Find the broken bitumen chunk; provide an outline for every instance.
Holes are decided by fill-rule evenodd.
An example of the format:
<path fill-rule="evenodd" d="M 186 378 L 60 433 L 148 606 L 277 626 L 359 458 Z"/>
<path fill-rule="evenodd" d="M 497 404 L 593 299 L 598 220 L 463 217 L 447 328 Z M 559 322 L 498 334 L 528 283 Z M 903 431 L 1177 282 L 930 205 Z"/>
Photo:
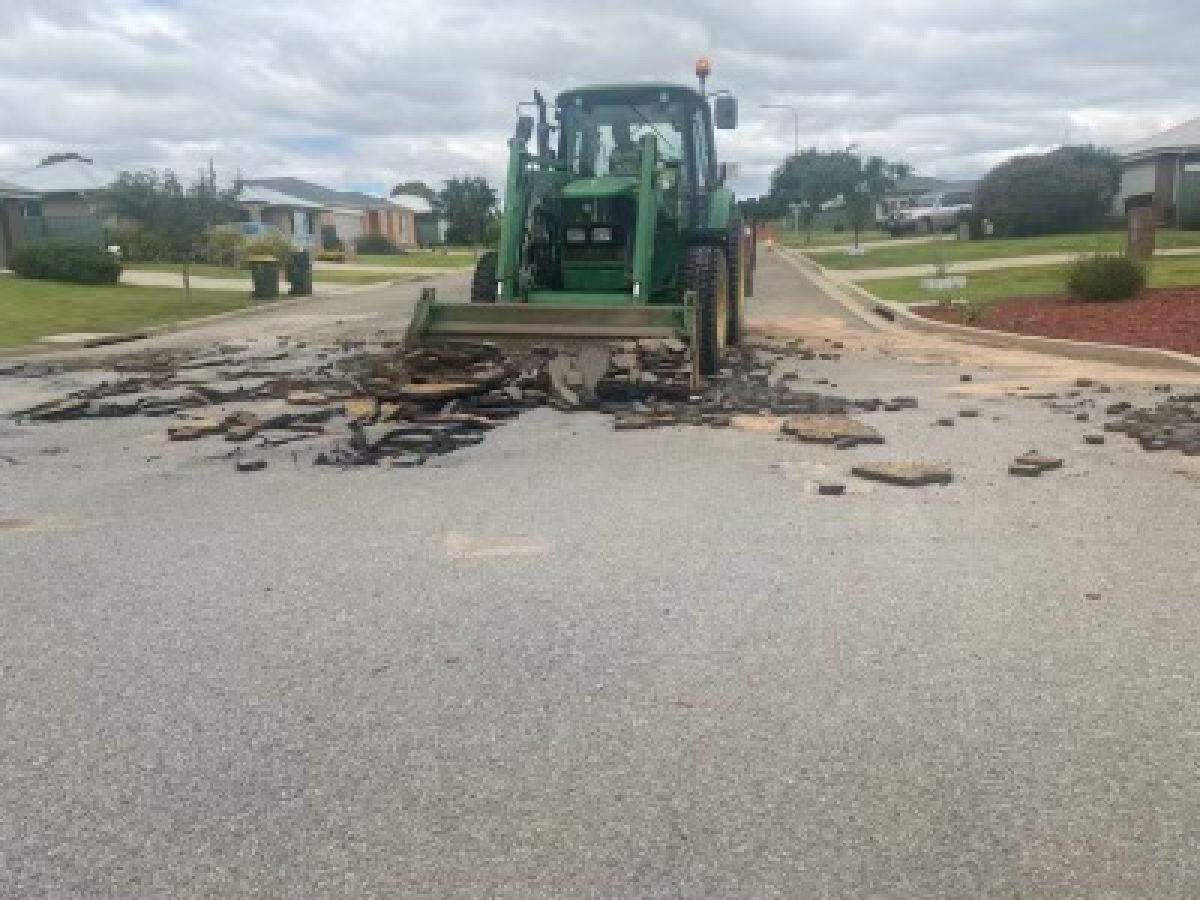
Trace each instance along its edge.
<path fill-rule="evenodd" d="M 1107 415 L 1118 415 L 1132 409 L 1132 404 L 1126 401 L 1122 401 L 1108 406 L 1104 409 Z"/>
<path fill-rule="evenodd" d="M 916 397 L 908 396 L 900 396 L 891 398 L 891 403 L 902 409 L 918 409 L 918 401 Z"/>
<path fill-rule="evenodd" d="M 845 484 L 832 482 L 823 482 L 818 485 L 817 490 L 819 495 L 828 496 L 837 496 L 844 495 L 846 488 Z"/>
<path fill-rule="evenodd" d="M 262 459 L 239 459 L 235 465 L 236 470 L 240 472 L 250 472 L 259 471 L 265 469 L 268 464 L 266 460 Z"/>
<path fill-rule="evenodd" d="M 943 417 L 935 420 L 935 425 L 946 427 L 954 426 L 956 424 L 956 420 L 952 417 Z"/>
<path fill-rule="evenodd" d="M 1173 387 L 1169 384 L 1156 384 L 1153 388 L 1155 392 L 1166 393 L 1170 393 Z"/>
<path fill-rule="evenodd" d="M 953 478 L 950 468 L 944 464 L 918 460 L 901 461 L 866 463 L 855 466 L 851 471 L 856 477 L 902 486 L 921 486 L 935 484 L 950 484 Z"/>
<path fill-rule="evenodd" d="M 1038 468 L 1042 471 L 1047 471 L 1060 468 L 1064 465 L 1063 459 L 1049 456 L 1041 454 L 1035 451 L 1030 451 L 1014 459 L 1014 465 L 1023 466 L 1034 466 Z"/>
<path fill-rule="evenodd" d="M 184 425 L 169 427 L 167 431 L 168 439 L 172 441 L 190 441 L 217 434 L 224 430 L 224 423 L 216 420 L 197 420 Z"/>
<path fill-rule="evenodd" d="M 1084 412 L 1080 412 L 1075 414 L 1075 420 L 1081 422 L 1085 422 L 1089 421 L 1090 417 L 1088 413 Z"/>
<path fill-rule="evenodd" d="M 973 375 L 966 373 L 962 373 L 959 377 L 960 382 L 964 382 L 964 383 L 973 381 Z"/>
<path fill-rule="evenodd" d="M 314 391 L 294 390 L 288 393 L 286 397 L 286 403 L 293 405 L 316 406 L 323 405 L 329 402 L 329 398 L 326 394 Z"/>
<path fill-rule="evenodd" d="M 64 398 L 59 400 L 51 401 L 23 411 L 17 416 L 37 421 L 57 421 L 80 418 L 88 414 L 90 409 L 90 403 L 87 399 Z"/>
<path fill-rule="evenodd" d="M 1093 387 L 1095 384 L 1095 380 L 1087 377 L 1079 377 L 1074 380 L 1074 386 L 1078 388 L 1084 388 Z"/>
<path fill-rule="evenodd" d="M 447 400 L 479 394 L 486 390 L 486 386 L 481 384 L 462 382 L 432 383 L 417 383 L 413 382 L 399 388 L 395 393 L 400 399 L 416 401 L 424 401 Z"/>
<path fill-rule="evenodd" d="M 1011 476 L 1028 477 L 1039 477 L 1044 470 L 1039 466 L 1030 464 L 1014 463 L 1008 467 L 1008 473 Z"/>
<path fill-rule="evenodd" d="M 980 416 L 980 410 L 973 408 L 964 408 L 959 411 L 958 415 L 963 418 L 976 418 Z"/>
<path fill-rule="evenodd" d="M 1087 434 L 1083 439 L 1085 444 L 1094 445 L 1100 445 L 1105 443 L 1106 439 L 1103 434 Z"/>
<path fill-rule="evenodd" d="M 782 434 L 794 437 L 801 441 L 820 443 L 837 443 L 844 440 L 853 442 L 850 446 L 860 443 L 883 443 L 883 438 L 876 429 L 850 417 L 842 415 L 824 415 L 816 414 L 790 416 L 781 427 Z"/>

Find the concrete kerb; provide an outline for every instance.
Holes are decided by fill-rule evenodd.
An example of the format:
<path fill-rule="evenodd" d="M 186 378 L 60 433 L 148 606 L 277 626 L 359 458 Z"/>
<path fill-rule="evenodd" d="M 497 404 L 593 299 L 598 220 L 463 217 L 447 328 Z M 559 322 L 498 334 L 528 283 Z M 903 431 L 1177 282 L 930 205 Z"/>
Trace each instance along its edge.
<path fill-rule="evenodd" d="M 876 309 L 886 310 L 892 317 L 891 327 L 940 336 L 967 343 L 1003 349 L 1024 350 L 1068 358 L 1135 367 L 1200 372 L 1200 357 L 1175 351 L 1017 334 L 935 321 L 915 314 L 904 305 L 881 299 L 858 283 L 832 275 L 830 270 L 804 256 L 802 263 L 785 253 L 785 259 L 821 279 L 832 289 L 827 292 L 859 317 L 882 329 Z"/>

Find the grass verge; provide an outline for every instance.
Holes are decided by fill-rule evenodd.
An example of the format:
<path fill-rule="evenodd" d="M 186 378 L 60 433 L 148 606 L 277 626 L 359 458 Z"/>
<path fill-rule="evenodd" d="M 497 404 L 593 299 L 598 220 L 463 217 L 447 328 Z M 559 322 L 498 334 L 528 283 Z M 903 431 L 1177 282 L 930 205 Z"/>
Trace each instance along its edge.
<path fill-rule="evenodd" d="M 967 274 L 967 288 L 947 291 L 925 289 L 920 286 L 921 278 L 913 277 L 879 279 L 863 282 L 858 285 L 881 299 L 908 304 L 931 304 L 943 301 L 948 297 L 955 302 L 985 301 L 1004 298 L 1065 295 L 1066 265 L 1044 265 L 987 271 Z M 1200 286 L 1200 257 L 1159 257 L 1149 265 L 1149 287 L 1183 287 Z"/>
<path fill-rule="evenodd" d="M 848 270 L 914 265 L 934 265 L 942 258 L 948 263 L 1061 253 L 1079 254 L 1122 251 L 1125 245 L 1124 232 L 1097 232 L 1027 238 L 960 241 L 950 237 L 940 243 L 911 244 L 870 248 L 864 256 L 854 257 L 835 251 L 809 250 L 821 265 L 831 269 Z M 1168 229 L 1157 232 L 1158 249 L 1200 248 L 1200 231 L 1183 231 Z"/>
<path fill-rule="evenodd" d="M 0 347 L 15 347 L 27 345 L 46 335 L 74 332 L 121 332 L 240 309 L 251 303 L 248 292 L 232 291 L 196 291 L 190 304 L 180 289 L 110 285 L 94 286 L 25 279 L 10 275 L 0 275 Z"/>

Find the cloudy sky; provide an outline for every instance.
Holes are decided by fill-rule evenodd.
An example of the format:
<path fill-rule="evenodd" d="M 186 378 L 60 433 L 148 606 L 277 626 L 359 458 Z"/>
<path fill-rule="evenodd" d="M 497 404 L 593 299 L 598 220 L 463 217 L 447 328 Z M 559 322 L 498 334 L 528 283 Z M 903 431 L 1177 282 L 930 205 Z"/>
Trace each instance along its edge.
<path fill-rule="evenodd" d="M 830 149 L 856 143 L 865 151 L 911 162 L 923 175 L 974 176 L 1008 155 L 1070 141 L 1120 145 L 1200 114 L 1200 17 L 1191 0 L 1010 0 L 990 4 L 951 0 L 503 0 L 0 0 L 0 172 L 29 166 L 51 151 L 78 150 L 113 168 L 195 168 L 212 157 L 221 172 L 306 177 L 336 186 L 382 189 L 401 179 L 483 174 L 499 183 L 516 102 L 538 87 L 548 93 L 580 82 L 647 79 L 690 81 L 693 59 L 703 53 L 714 62 L 711 86 L 731 88 L 741 100 L 742 126 L 722 134 L 720 157 L 740 163 L 740 193 L 755 194 L 792 143 L 791 113 L 759 109 L 761 103 L 792 104 L 800 110 L 800 143 Z"/>

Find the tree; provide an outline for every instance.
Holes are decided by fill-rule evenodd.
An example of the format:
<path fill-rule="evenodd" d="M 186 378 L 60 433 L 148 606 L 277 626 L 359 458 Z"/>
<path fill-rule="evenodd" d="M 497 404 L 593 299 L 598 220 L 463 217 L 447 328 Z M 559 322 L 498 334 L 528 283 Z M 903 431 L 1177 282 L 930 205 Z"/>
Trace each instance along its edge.
<path fill-rule="evenodd" d="M 77 152 L 63 152 L 51 154 L 42 159 L 38 164 L 38 167 L 43 167 L 70 160 L 75 160 L 89 164 L 93 164 L 93 160 L 83 156 Z"/>
<path fill-rule="evenodd" d="M 1118 160 L 1110 151 L 1093 147 L 1063 147 L 1046 154 L 1017 156 L 993 168 L 980 183 L 976 191 L 975 212 L 993 223 L 999 233 L 1011 236 L 1063 233 L 1096 227 L 1110 207 L 1119 183 L 1120 172 Z"/>
<path fill-rule="evenodd" d="M 827 204 L 840 198 L 855 229 L 855 238 L 869 220 L 874 207 L 896 180 L 910 173 L 912 168 L 903 163 L 891 163 L 876 155 L 865 160 L 851 148 L 829 152 L 811 148 L 790 157 L 772 174 L 768 199 L 777 208 L 786 208 L 799 203 L 799 217 L 808 230 L 810 241 L 812 224 L 816 214 Z"/>
<path fill-rule="evenodd" d="M 878 156 L 871 156 L 865 160 L 853 155 L 853 162 L 846 170 L 855 185 L 844 195 L 848 215 L 854 232 L 854 245 L 858 246 L 861 232 L 874 218 L 876 208 L 887 192 L 898 180 L 911 174 L 911 166 L 904 163 L 890 163 Z"/>
<path fill-rule="evenodd" d="M 238 188 L 222 189 L 218 186 L 215 172 L 210 165 L 208 172 L 201 172 L 192 184 L 185 187 L 176 174 L 169 170 L 161 174 L 151 171 L 123 172 L 106 193 L 106 212 L 151 233 L 161 242 L 169 261 L 181 263 L 186 297 L 191 299 L 190 268 L 207 233 L 214 225 L 236 220 L 238 211 L 236 200 Z"/>
<path fill-rule="evenodd" d="M 408 195 L 420 197 L 428 201 L 431 205 L 436 206 L 439 202 L 438 192 L 422 180 L 411 180 L 396 184 L 390 191 L 390 196 Z"/>
<path fill-rule="evenodd" d="M 448 179 L 439 195 L 440 207 L 448 223 L 447 241 L 451 243 L 482 243 L 497 202 L 497 193 L 483 177 L 464 177 Z"/>

